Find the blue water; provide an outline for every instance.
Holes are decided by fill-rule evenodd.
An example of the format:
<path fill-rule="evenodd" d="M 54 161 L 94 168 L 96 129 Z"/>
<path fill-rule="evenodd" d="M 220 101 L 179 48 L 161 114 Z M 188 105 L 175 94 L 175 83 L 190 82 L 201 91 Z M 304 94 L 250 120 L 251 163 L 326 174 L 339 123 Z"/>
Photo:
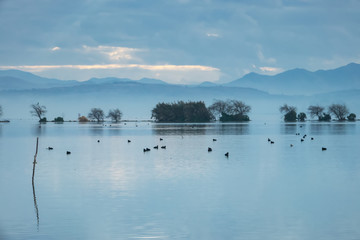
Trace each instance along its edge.
<path fill-rule="evenodd" d="M 0 239 L 231 239 L 360 239 L 360 123 L 320 123 L 286 124 L 282 123 L 212 124 L 156 124 L 152 123 L 90 124 L 69 123 L 59 124 L 49 123 L 41 125 L 26 120 L 0 124 Z M 32 183 L 33 161 L 37 136 L 40 139 L 33 189 Z M 304 134 L 308 134 L 303 143 L 299 141 Z M 145 147 L 151 148 L 150 152 L 142 152 Z M 267 138 L 272 138 L 275 144 L 268 143 Z M 231 155 L 227 158 L 223 155 L 227 152 Z M 159 144 L 159 150 L 152 148 Z M 207 151 L 208 147 L 213 148 L 212 152 Z M 46 150 L 50 145 L 54 150 Z"/>

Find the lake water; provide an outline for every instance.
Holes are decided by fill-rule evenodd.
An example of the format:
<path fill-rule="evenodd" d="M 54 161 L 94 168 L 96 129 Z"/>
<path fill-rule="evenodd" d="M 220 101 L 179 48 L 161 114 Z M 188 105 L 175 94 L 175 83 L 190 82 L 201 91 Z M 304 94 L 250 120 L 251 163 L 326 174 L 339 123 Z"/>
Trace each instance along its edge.
<path fill-rule="evenodd" d="M 214 124 L 170 124 L 134 123 L 105 125 L 70 123 L 59 124 L 49 123 L 41 125 L 26 120 L 0 124 L 0 239 L 247 239 L 360 239 L 360 123 L 308 123 L 286 124 L 282 123 Z M 33 161 L 37 136 L 40 139 L 33 189 L 32 181 Z M 304 142 L 299 141 L 304 134 L 308 134 Z M 142 152 L 145 147 L 151 148 L 149 152 Z M 274 144 L 268 143 L 267 138 L 274 140 Z M 159 150 L 152 149 L 159 144 Z M 208 147 L 212 148 L 213 152 L 208 152 Z M 229 151 L 228 158 L 223 155 Z M 51 151 L 45 148 L 54 147 Z"/>

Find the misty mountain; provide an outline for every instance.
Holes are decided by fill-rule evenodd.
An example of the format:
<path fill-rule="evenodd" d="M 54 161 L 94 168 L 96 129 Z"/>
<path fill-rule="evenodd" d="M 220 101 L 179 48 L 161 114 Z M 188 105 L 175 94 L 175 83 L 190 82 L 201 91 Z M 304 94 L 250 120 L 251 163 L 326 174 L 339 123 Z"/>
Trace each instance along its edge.
<path fill-rule="evenodd" d="M 31 73 L 18 70 L 0 70 L 0 90 L 13 90 L 36 89 L 40 89 L 58 87 L 63 87 L 94 84 L 96 85 L 103 84 L 107 84 L 129 82 L 134 82 L 144 84 L 168 84 L 162 80 L 147 78 L 143 78 L 139 80 L 134 80 L 126 78 L 106 77 L 108 78 L 92 78 L 88 80 L 83 82 L 79 82 L 74 80 L 63 80 L 53 79 L 41 77 Z"/>
<path fill-rule="evenodd" d="M 92 78 L 86 81 L 82 82 L 82 84 L 111 84 L 129 82 L 145 84 L 167 84 L 167 83 L 161 80 L 148 78 L 143 78 L 139 80 L 134 80 L 126 78 L 106 77 L 108 78 Z"/>
<path fill-rule="evenodd" d="M 31 73 L 18 70 L 0 70 L 0 90 L 21 89 L 27 89 L 48 88 L 66 86 L 73 86 L 79 84 L 79 82 L 74 80 L 65 81 L 61 80 L 41 77 Z"/>
<path fill-rule="evenodd" d="M 352 63 L 347 65 L 333 70 L 320 70 L 313 72 L 303 69 L 293 69 L 273 76 L 263 75 L 255 73 L 250 73 L 239 79 L 224 85 L 226 86 L 249 87 L 276 94 L 285 94 L 289 95 L 298 94 L 304 94 L 308 95 L 313 94 L 330 92 L 334 91 L 356 89 L 360 89 L 360 64 Z"/>

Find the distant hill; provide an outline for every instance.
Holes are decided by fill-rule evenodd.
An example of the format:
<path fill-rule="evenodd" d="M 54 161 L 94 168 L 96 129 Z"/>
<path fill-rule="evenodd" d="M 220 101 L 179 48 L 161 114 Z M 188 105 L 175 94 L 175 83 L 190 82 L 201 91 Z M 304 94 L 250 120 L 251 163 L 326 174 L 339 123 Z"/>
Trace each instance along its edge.
<path fill-rule="evenodd" d="M 41 77 L 31 73 L 18 70 L 0 70 L 0 90 L 11 90 L 9 89 L 15 90 L 45 88 L 49 88 L 65 86 L 73 86 L 79 84 L 79 82 L 74 80 L 66 81 Z"/>
<path fill-rule="evenodd" d="M 18 70 L 0 70 L 0 90 L 15 90 L 36 89 L 40 89 L 58 87 L 63 87 L 83 85 L 89 85 L 93 84 L 97 85 L 119 83 L 130 82 L 142 84 L 167 84 L 166 82 L 157 79 L 143 78 L 139 80 L 134 80 L 126 78 L 106 77 L 108 78 L 92 78 L 88 80 L 83 82 L 79 82 L 74 80 L 69 80 L 65 81 L 63 80 L 53 79 L 41 77 L 31 73 Z"/>
<path fill-rule="evenodd" d="M 226 84 L 224 86 L 250 87 L 276 94 L 285 94 L 287 95 L 302 94 L 308 95 L 312 94 L 323 93 L 342 90 L 360 89 L 360 64 L 352 63 L 345 66 L 331 70 L 320 70 L 313 72 L 302 69 L 294 69 L 272 76 L 250 73 L 239 79 Z"/>

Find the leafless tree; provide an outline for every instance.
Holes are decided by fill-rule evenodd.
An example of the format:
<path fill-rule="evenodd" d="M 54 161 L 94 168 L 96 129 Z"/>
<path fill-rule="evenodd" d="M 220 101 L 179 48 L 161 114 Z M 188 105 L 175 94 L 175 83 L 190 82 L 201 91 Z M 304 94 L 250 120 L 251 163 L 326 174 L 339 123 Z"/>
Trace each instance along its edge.
<path fill-rule="evenodd" d="M 349 111 L 346 105 L 344 104 L 331 104 L 328 109 L 329 113 L 334 115 L 339 121 L 344 121 L 346 116 L 349 112 Z"/>
<path fill-rule="evenodd" d="M 323 113 L 323 112 L 325 109 L 324 107 L 317 105 L 312 105 L 308 107 L 308 111 L 310 115 L 311 118 L 315 118 L 313 117 L 317 116 L 319 120 Z"/>
<path fill-rule="evenodd" d="M 230 100 L 228 105 L 229 107 L 229 112 L 232 114 L 247 115 L 251 110 L 251 106 L 245 104 L 244 102 L 236 100 Z"/>
<path fill-rule="evenodd" d="M 120 121 L 122 116 L 122 112 L 118 109 L 112 109 L 114 110 L 109 110 L 108 116 L 107 117 L 112 119 L 112 121 L 117 122 L 119 122 Z"/>
<path fill-rule="evenodd" d="M 88 113 L 88 118 L 95 120 L 98 122 L 103 122 L 104 120 L 104 113 L 102 109 L 98 108 L 92 108 L 89 114 Z"/>
<path fill-rule="evenodd" d="M 298 109 L 294 106 L 290 106 L 286 104 L 282 105 L 284 106 L 280 106 L 280 109 L 279 107 L 280 112 L 285 114 L 290 112 L 292 111 L 296 112 L 297 110 Z"/>
<path fill-rule="evenodd" d="M 213 104 L 208 108 L 211 113 L 216 117 L 222 116 L 221 115 L 222 113 L 226 111 L 227 107 L 227 103 L 225 101 L 221 100 L 219 100 L 215 99 Z"/>
<path fill-rule="evenodd" d="M 44 116 L 47 111 L 45 106 L 41 106 L 38 102 L 37 104 L 32 104 L 31 106 L 32 110 L 30 112 L 32 115 L 39 118 L 39 120 L 41 120 L 43 116 Z"/>

